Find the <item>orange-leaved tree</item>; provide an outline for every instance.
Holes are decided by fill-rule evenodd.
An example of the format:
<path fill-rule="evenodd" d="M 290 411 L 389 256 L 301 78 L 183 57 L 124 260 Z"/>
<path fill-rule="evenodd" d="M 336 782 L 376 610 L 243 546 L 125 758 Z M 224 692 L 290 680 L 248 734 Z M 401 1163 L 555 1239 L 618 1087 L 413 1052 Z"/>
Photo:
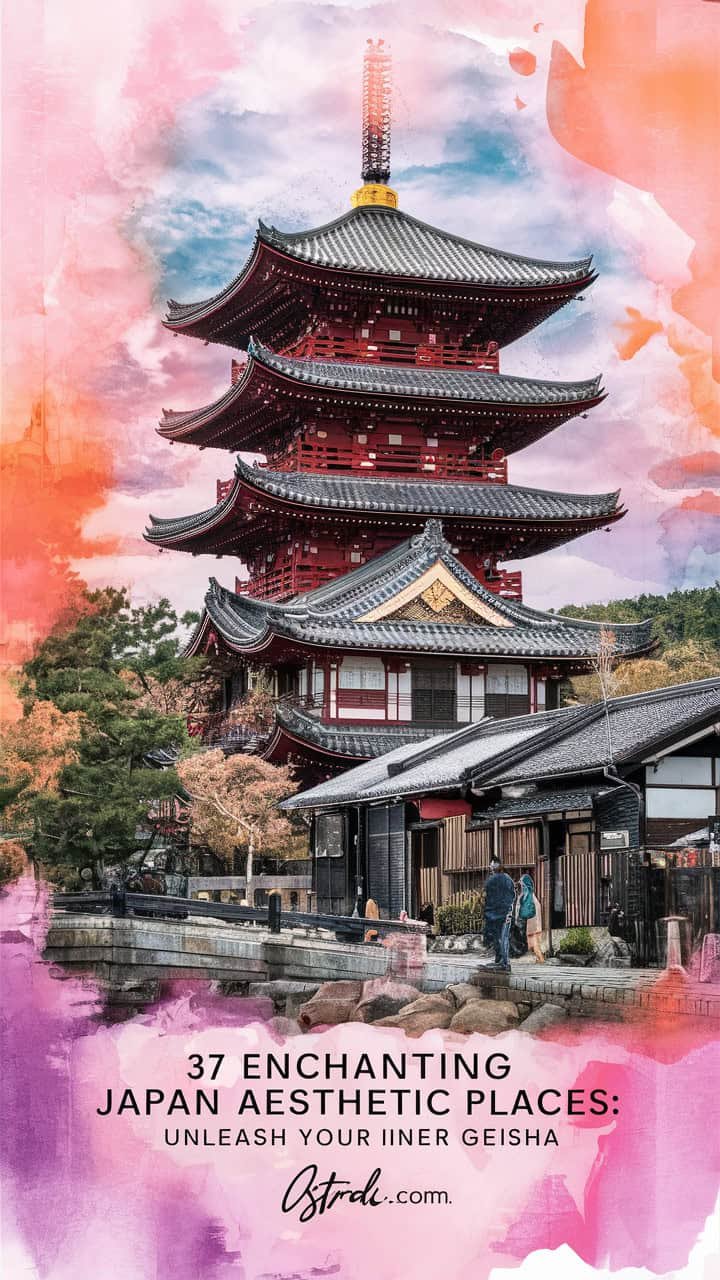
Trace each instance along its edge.
<path fill-rule="evenodd" d="M 191 799 L 191 830 L 195 839 L 202 841 L 230 865 L 237 846 L 246 847 L 246 896 L 250 902 L 254 853 L 269 845 L 277 846 L 283 840 L 290 840 L 293 834 L 290 824 L 278 807 L 279 803 L 297 790 L 290 767 L 274 765 L 256 756 L 237 754 L 226 757 L 220 748 L 197 754 L 180 762 L 177 767 L 178 774 Z"/>
<path fill-rule="evenodd" d="M 0 806 L 4 811 L 4 824 L 22 824 L 25 817 L 27 804 L 41 792 L 57 792 L 59 776 L 66 765 L 76 760 L 83 719 L 82 713 L 75 711 L 63 712 L 49 700 L 37 700 L 25 716 L 5 727 L 0 747 Z"/>

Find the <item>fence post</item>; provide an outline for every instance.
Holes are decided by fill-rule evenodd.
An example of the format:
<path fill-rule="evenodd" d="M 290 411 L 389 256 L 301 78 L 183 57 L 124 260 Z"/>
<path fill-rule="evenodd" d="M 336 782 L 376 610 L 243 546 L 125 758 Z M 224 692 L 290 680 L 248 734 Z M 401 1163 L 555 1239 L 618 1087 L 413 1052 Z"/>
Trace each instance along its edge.
<path fill-rule="evenodd" d="M 124 918 L 127 914 L 126 894 L 124 889 L 113 887 L 111 893 L 111 910 L 113 918 Z"/>
<path fill-rule="evenodd" d="M 268 901 L 268 920 L 270 932 L 274 934 L 279 934 L 281 930 L 281 911 L 282 903 L 281 894 L 278 890 L 269 892 Z"/>

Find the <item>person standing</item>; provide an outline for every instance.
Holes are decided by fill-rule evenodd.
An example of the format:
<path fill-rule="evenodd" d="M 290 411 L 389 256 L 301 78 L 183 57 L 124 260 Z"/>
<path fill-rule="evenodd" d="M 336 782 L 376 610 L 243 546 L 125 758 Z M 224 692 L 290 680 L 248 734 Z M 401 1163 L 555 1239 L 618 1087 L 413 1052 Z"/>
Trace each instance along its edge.
<path fill-rule="evenodd" d="M 487 946 L 493 946 L 495 955 L 494 963 L 504 970 L 510 971 L 509 954 L 510 927 L 515 899 L 515 886 L 510 876 L 502 870 L 499 859 L 492 857 L 490 864 L 490 874 L 485 884 L 484 941 Z"/>
<path fill-rule="evenodd" d="M 520 877 L 520 891 L 518 907 L 518 916 L 520 920 L 525 922 L 528 949 L 533 952 L 536 962 L 544 964 L 545 958 L 540 943 L 542 928 L 541 907 L 534 890 L 534 883 L 530 874 L 526 873 Z"/>

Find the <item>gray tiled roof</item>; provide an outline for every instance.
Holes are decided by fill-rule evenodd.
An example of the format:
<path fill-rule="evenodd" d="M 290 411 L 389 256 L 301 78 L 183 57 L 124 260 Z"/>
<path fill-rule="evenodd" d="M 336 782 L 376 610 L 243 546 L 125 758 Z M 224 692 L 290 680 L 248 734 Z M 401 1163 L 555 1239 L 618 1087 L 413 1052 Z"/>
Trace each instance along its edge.
<path fill-rule="evenodd" d="M 475 826 L 491 824 L 495 819 L 511 818 L 559 811 L 562 812 L 592 808 L 595 796 L 602 793 L 598 787 L 542 791 L 534 788 L 528 795 L 515 799 L 505 799 L 475 816 L 471 825 Z"/>
<path fill-rule="evenodd" d="M 341 799 L 365 802 L 432 791 L 466 789 L 470 784 L 477 792 L 520 781 L 540 781 L 592 774 L 600 777 L 605 766 L 641 761 L 662 743 L 692 730 L 693 726 L 710 723 L 713 716 L 720 716 L 720 676 L 711 679 L 609 700 L 606 711 L 601 703 L 497 721 L 484 721 L 420 747 L 397 761 L 387 758 L 387 777 L 362 781 L 353 769 L 343 776 L 345 788 Z M 327 795 L 322 784 L 286 803 L 293 808 L 311 808 L 341 801 L 337 790 Z"/>
<path fill-rule="evenodd" d="M 602 713 L 589 723 L 579 725 L 568 738 L 542 746 L 529 759 L 509 765 L 497 774 L 497 783 L 533 777 L 553 776 L 601 767 L 612 760 L 616 762 L 639 751 L 644 743 L 648 746 L 672 729 L 693 721 L 714 710 L 720 715 L 720 677 L 696 683 L 610 700 L 607 721 Z"/>
<path fill-rule="evenodd" d="M 255 647 L 273 635 L 327 648 L 358 650 L 437 653 L 471 656 L 475 659 L 503 656 L 539 658 L 582 658 L 597 655 L 598 632 L 564 624 L 561 620 L 507 627 L 469 623 L 421 622 L 383 619 L 368 622 L 336 621 L 327 616 L 293 614 L 280 605 L 270 606 L 262 613 L 256 609 L 254 600 L 248 607 L 248 598 L 216 587 L 206 598 L 207 613 L 228 644 L 239 649 Z M 650 644 L 650 628 L 641 624 L 635 629 L 626 631 L 618 640 L 618 652 L 631 653 Z"/>
<path fill-rule="evenodd" d="M 283 375 L 310 385 L 346 391 L 474 402 L 537 406 L 585 403 L 601 396 L 601 377 L 567 383 L 519 377 L 472 369 L 387 366 L 362 363 L 300 359 L 275 353 L 252 338 L 247 352 L 257 361 Z"/>
<path fill-rule="evenodd" d="M 260 239 L 285 254 L 310 264 L 343 270 L 443 281 L 461 282 L 492 287 L 527 289 L 577 284 L 588 280 L 592 273 L 591 257 L 573 262 L 557 262 L 525 257 L 487 247 L 431 226 L 402 211 L 361 205 L 326 225 L 307 231 L 286 233 L 260 223 Z"/>
<path fill-rule="evenodd" d="M 239 489 L 244 485 L 275 498 L 318 509 L 418 514 L 430 517 L 449 517 L 541 523 L 612 519 L 620 514 L 618 503 L 619 491 L 601 494 L 571 494 L 495 483 L 413 480 L 304 472 L 275 472 L 248 464 L 237 458 L 235 483 L 226 498 L 214 507 L 186 517 L 162 519 L 151 516 L 146 538 L 160 543 L 167 538 L 211 528 L 234 509 Z"/>
<path fill-rule="evenodd" d="M 348 802 L 356 797 L 364 797 L 366 791 L 376 785 L 381 785 L 389 781 L 389 767 L 401 765 L 419 750 L 418 742 L 407 742 L 384 754 L 373 758 L 316 787 L 292 797 L 282 803 L 280 807 L 284 809 L 301 809 L 314 807 L 313 798 L 317 793 L 322 792 L 322 799 L 317 802 L 323 805 Z M 439 744 L 453 735 L 447 734 L 440 734 L 432 740 Z"/>
<path fill-rule="evenodd" d="M 431 741 L 400 753 L 394 752 L 376 762 L 378 768 L 361 776 L 358 769 L 352 769 L 336 780 L 331 794 L 325 790 L 329 784 L 321 784 L 285 802 L 283 807 L 305 808 L 351 800 L 366 801 L 413 794 L 429 790 L 456 789 L 469 760 L 475 762 L 488 758 L 498 751 L 509 750 L 541 732 L 546 715 L 536 715 L 498 722 L 486 720 L 446 735 L 441 735 Z"/>
<path fill-rule="evenodd" d="M 375 511 L 426 513 L 430 516 L 453 515 L 509 519 L 552 520 L 579 519 L 609 516 L 616 512 L 619 491 L 600 494 L 571 494 L 495 483 L 413 480 L 304 472 L 278 472 L 252 467 L 238 459 L 236 475 L 264 492 L 287 500 L 317 507 Z"/>
<path fill-rule="evenodd" d="M 363 759 L 371 759 L 394 751 L 397 747 L 414 746 L 433 736 L 433 730 L 411 726 L 370 726 L 349 721 L 341 724 L 325 724 L 318 719 L 295 708 L 281 704 L 276 709 L 276 722 L 283 729 L 306 742 L 314 744 L 331 753 Z"/>
<path fill-rule="evenodd" d="M 482 585 L 452 553 L 438 521 L 428 521 L 423 532 L 360 567 L 308 593 L 279 604 L 237 594 L 220 587 L 213 579 L 205 601 L 208 615 L 228 643 L 239 648 L 256 646 L 273 633 L 328 647 L 436 652 L 482 656 L 578 657 L 595 655 L 603 624 L 545 613 L 518 602 L 503 599 Z M 440 562 L 461 586 L 511 625 L 503 626 L 484 623 L 479 615 L 476 622 L 454 623 L 385 620 L 358 622 L 364 615 L 396 597 Z M 616 625 L 613 629 L 618 653 L 628 654 L 643 651 L 653 643 L 650 622 Z"/>

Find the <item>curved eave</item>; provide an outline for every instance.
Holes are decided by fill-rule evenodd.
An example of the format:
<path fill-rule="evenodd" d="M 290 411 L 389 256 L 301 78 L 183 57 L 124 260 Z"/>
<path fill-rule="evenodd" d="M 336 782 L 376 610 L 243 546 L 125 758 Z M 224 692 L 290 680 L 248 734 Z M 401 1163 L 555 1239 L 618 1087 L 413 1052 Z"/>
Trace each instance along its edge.
<path fill-rule="evenodd" d="M 615 505 L 607 510 L 588 514 L 547 515 L 479 513 L 475 511 L 429 509 L 427 505 L 394 508 L 323 502 L 322 498 L 304 500 L 271 492 L 266 485 L 253 483 L 250 477 L 254 470 L 238 462 L 235 480 L 227 496 L 214 507 L 193 517 L 168 520 L 150 516 L 150 525 L 144 533 L 145 540 L 156 546 L 183 550 L 192 542 L 205 538 L 215 530 L 235 521 L 237 508 L 241 511 L 243 495 L 266 510 L 290 513 L 301 519 L 321 517 L 328 520 L 389 524 L 402 526 L 437 517 L 457 527 L 474 527 L 498 530 L 517 528 L 524 531 L 557 532 L 558 537 L 568 540 L 617 521 L 625 515 L 625 508 L 618 504 L 619 492 L 607 495 Z M 423 483 L 418 480 L 417 485 L 430 489 L 445 483 L 441 481 Z M 246 527 L 253 523 L 246 514 Z M 207 548 L 203 553 L 214 554 L 212 548 Z"/>
<path fill-rule="evenodd" d="M 228 653 L 252 659 L 262 654 L 269 660 L 281 660 L 291 652 L 312 655 L 328 652 L 393 654 L 411 658 L 419 653 L 435 652 L 462 661 L 470 658 L 490 662 L 502 659 L 537 664 L 549 663 L 585 667 L 595 659 L 598 630 L 582 626 L 563 627 L 549 615 L 538 619 L 536 627 L 530 619 L 523 627 L 491 628 L 493 637 L 501 644 L 488 645 L 486 627 L 468 625 L 461 644 L 457 636 L 438 636 L 443 624 L 425 623 L 400 623 L 394 630 L 414 633 L 414 643 L 408 643 L 407 635 L 393 635 L 393 624 L 381 621 L 375 624 L 327 624 L 328 635 L 323 637 L 323 619 L 315 617 L 287 621 L 271 603 L 255 630 L 251 620 L 242 617 L 242 610 L 255 602 L 216 587 L 208 593 L 206 605 L 207 624 L 199 637 L 198 644 L 213 631 Z M 647 622 L 625 625 L 617 655 L 622 661 L 651 651 L 656 645 Z M 512 646 L 511 641 L 516 643 L 519 630 L 528 637 L 526 648 Z M 240 606 L 240 616 L 233 612 L 233 600 Z M 238 634 L 237 628 L 247 627 L 247 635 Z M 547 646 L 544 651 L 537 646 L 543 643 Z"/>
<path fill-rule="evenodd" d="M 330 762 L 335 762 L 339 765 L 350 765 L 362 763 L 372 758 L 369 754 L 353 754 L 334 751 L 315 742 L 292 732 L 286 727 L 276 721 L 272 734 L 262 753 L 263 759 L 271 761 L 278 761 L 286 759 L 288 755 L 300 752 L 311 762 L 315 759 Z"/>
<path fill-rule="evenodd" d="M 156 430 L 161 437 L 174 441 L 190 440 L 197 434 L 202 433 L 205 429 L 219 426 L 224 416 L 237 405 L 237 411 L 241 413 L 241 402 L 247 390 L 252 374 L 255 362 L 251 357 L 246 364 L 238 381 L 212 403 L 199 409 L 184 412 L 163 410 L 163 416 Z"/>
<path fill-rule="evenodd" d="M 250 356 L 239 380 L 214 402 L 199 409 L 186 412 L 165 411 L 157 430 L 164 439 L 210 444 L 220 435 L 232 435 L 232 442 L 224 447 L 235 448 L 250 442 L 254 433 L 264 437 L 265 428 L 252 423 L 253 410 L 260 414 L 263 407 L 245 398 L 250 395 L 255 369 L 274 382 L 278 394 L 288 393 L 295 398 L 339 401 L 363 405 L 389 402 L 390 408 L 408 404 L 431 413 L 446 411 L 460 412 L 472 418 L 524 418 L 530 427 L 534 423 L 542 433 L 570 418 L 589 411 L 607 398 L 599 376 L 587 380 L 589 394 L 583 399 L 569 393 L 565 399 L 538 401 L 478 399 L 472 401 L 457 395 L 442 395 L 436 390 L 429 394 L 407 390 L 339 386 L 307 380 L 278 369 L 255 350 Z M 542 380 L 511 379 L 542 386 Z M 493 378 L 504 379 L 507 375 L 489 374 Z"/>
<path fill-rule="evenodd" d="M 503 263 L 566 274 L 566 278 L 552 282 L 518 282 L 496 281 L 496 285 L 506 290 L 519 291 L 540 287 L 582 287 L 596 277 L 592 264 L 592 255 L 574 261 L 546 260 L 501 250 L 443 230 L 402 210 L 363 208 L 348 211 L 325 224 L 302 232 L 283 232 L 259 220 L 258 233 L 261 240 L 275 251 L 285 254 L 292 262 L 316 265 L 311 258 L 294 250 L 295 245 L 325 236 L 349 224 L 359 227 L 370 218 L 391 225 L 395 221 L 412 228 L 409 235 L 429 235 L 430 239 L 420 252 L 436 254 L 463 248 L 485 255 L 499 263 Z M 395 273 L 368 265 L 327 264 L 325 268 L 347 273 L 431 283 L 445 282 L 442 276 L 423 277 L 411 271 Z M 456 284 L 472 284 L 478 287 L 493 287 L 490 279 L 481 280 L 471 276 L 446 282 Z M 356 248 L 362 241 L 361 233 L 353 238 Z"/>
<path fill-rule="evenodd" d="M 179 303 L 173 299 L 167 300 L 168 312 L 163 321 L 164 326 L 173 332 L 184 332 L 197 323 L 214 315 L 229 303 L 234 301 L 248 283 L 255 271 L 265 246 L 258 232 L 256 232 L 249 257 L 238 275 L 222 290 L 211 298 L 188 304 Z"/>
<path fill-rule="evenodd" d="M 170 298 L 164 324 L 172 332 L 185 333 L 215 341 L 203 332 L 204 323 L 217 317 L 223 310 L 236 304 L 243 293 L 252 283 L 259 264 L 265 255 L 270 255 L 277 265 L 287 264 L 295 281 L 299 272 L 305 273 L 308 281 L 317 276 L 328 281 L 333 278 L 348 279 L 356 286 L 363 279 L 370 289 L 376 289 L 380 282 L 394 289 L 417 289 L 425 293 L 435 291 L 456 297 L 463 292 L 478 300 L 516 300 L 520 303 L 569 300 L 593 284 L 598 275 L 591 266 L 592 259 L 581 260 L 580 267 L 587 263 L 587 273 L 580 278 L 554 283 L 494 283 L 469 280 L 448 280 L 437 277 L 374 271 L 370 268 L 350 268 L 317 263 L 283 250 L 260 224 L 248 259 L 238 275 L 224 288 L 210 298 L 186 305 Z M 570 264 L 549 264 L 566 266 Z"/>
<path fill-rule="evenodd" d="M 432 637 L 423 645 L 421 636 L 414 647 L 403 642 L 392 644 L 385 638 L 360 644 L 353 640 L 332 635 L 325 643 L 319 639 L 304 639 L 295 633 L 286 633 L 280 628 L 270 628 L 260 640 L 245 645 L 221 632 L 220 637 L 228 653 L 253 660 L 263 654 L 268 660 L 280 661 L 289 650 L 305 653 L 309 656 L 341 652 L 347 655 L 384 655 L 390 652 L 396 657 L 410 660 L 430 653 L 460 662 L 475 661 L 491 663 L 505 662 L 545 666 L 549 664 L 560 667 L 588 669 L 596 659 L 595 651 L 554 652 L 536 652 L 528 646 L 527 650 L 505 650 L 502 646 L 496 649 L 485 648 L 481 643 L 470 649 L 458 646 L 432 647 Z M 633 659 L 651 652 L 656 646 L 655 641 L 624 650 L 617 658 L 622 661 Z"/>
<path fill-rule="evenodd" d="M 602 386 L 602 375 L 598 374 L 582 383 L 550 383 L 546 380 L 468 369 L 439 369 L 427 372 L 429 384 L 433 375 L 461 372 L 471 378 L 476 374 L 488 380 L 496 380 L 499 387 L 520 383 L 529 387 L 553 387 L 567 389 L 566 398 L 551 400 L 469 399 L 461 395 L 443 394 L 437 388 L 428 393 L 389 387 L 344 386 L 301 375 L 304 367 L 310 368 L 320 364 L 342 368 L 357 368 L 359 376 L 367 370 L 377 374 L 386 368 L 389 380 L 396 373 L 410 369 L 422 381 L 427 371 L 420 366 L 409 365 L 396 367 L 345 361 L 327 361 L 297 360 L 298 374 L 278 367 L 276 360 L 292 361 L 292 357 L 277 357 L 251 338 L 249 360 L 257 364 L 276 380 L 279 387 L 290 386 L 295 394 L 321 393 L 335 397 L 369 400 L 410 401 L 427 405 L 433 409 L 456 405 L 470 412 L 494 414 L 501 412 L 525 411 L 531 414 L 570 411 L 580 413 L 604 400 L 607 394 Z M 573 395 L 571 389 L 579 385 L 587 387 L 588 395 L 583 399 Z"/>
<path fill-rule="evenodd" d="M 376 286 L 380 282 L 395 288 L 417 288 L 425 292 L 435 291 L 456 295 L 460 292 L 465 292 L 480 300 L 489 299 L 517 300 L 524 303 L 565 295 L 569 299 L 586 288 L 590 287 L 598 277 L 598 273 L 590 269 L 587 275 L 577 280 L 565 281 L 550 284 L 529 283 L 519 284 L 480 282 L 473 280 L 457 280 L 438 277 L 403 274 L 381 271 L 374 271 L 369 268 L 333 266 L 310 261 L 283 251 L 278 245 L 265 243 L 267 248 L 279 258 L 292 265 L 295 271 L 299 268 L 328 277 L 339 277 L 354 281 L 367 280 L 370 285 Z"/>

